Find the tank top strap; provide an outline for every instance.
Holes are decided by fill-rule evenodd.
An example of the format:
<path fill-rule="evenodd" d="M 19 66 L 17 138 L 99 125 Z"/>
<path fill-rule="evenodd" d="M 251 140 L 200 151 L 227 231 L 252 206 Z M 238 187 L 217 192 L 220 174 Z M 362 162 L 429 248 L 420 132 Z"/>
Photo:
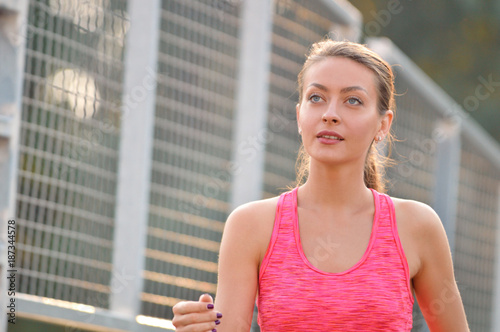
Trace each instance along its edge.
<path fill-rule="evenodd" d="M 388 196 L 384 194 L 378 192 L 372 189 L 374 195 L 375 203 L 377 207 L 376 212 L 378 215 L 373 219 L 376 219 L 378 224 L 376 230 L 377 234 L 376 235 L 377 238 L 390 236 L 392 238 L 392 218 L 390 209 L 387 200 Z"/>
<path fill-rule="evenodd" d="M 374 191 L 378 197 L 379 203 L 379 214 L 378 218 L 379 220 L 378 235 L 384 237 L 389 238 L 393 241 L 399 242 L 399 236 L 397 228 L 394 205 L 391 198 L 387 194 L 379 193 Z"/>
<path fill-rule="evenodd" d="M 379 197 L 380 205 L 379 225 L 377 233 L 377 237 L 379 246 L 382 247 L 392 248 L 398 257 L 403 268 L 406 281 L 407 290 L 412 303 L 414 300 L 411 288 L 411 279 L 409 273 L 409 267 L 407 259 L 402 246 L 397 226 L 396 216 L 394 204 L 390 196 L 386 194 L 376 192 Z M 384 242 L 384 244 L 380 243 Z"/>
<path fill-rule="evenodd" d="M 297 210 L 297 194 L 298 186 L 290 191 L 286 192 L 282 194 L 283 200 L 281 205 L 280 216 L 280 227 L 293 227 L 294 222 Z"/>
<path fill-rule="evenodd" d="M 380 251 L 393 250 L 397 248 L 394 245 L 398 237 L 394 227 L 395 219 L 392 212 L 393 212 L 389 203 L 390 199 L 387 195 L 378 192 L 374 190 L 372 190 L 377 207 L 376 212 L 375 220 L 377 224 L 373 230 L 374 234 L 372 234 L 375 240 L 374 243 L 374 255 L 380 255 Z"/>
<path fill-rule="evenodd" d="M 292 190 L 282 193 L 279 198 L 278 201 L 275 214 L 274 223 L 271 239 L 265 254 L 259 270 L 259 280 L 261 279 L 265 271 L 271 256 L 275 250 L 276 244 L 278 244 L 278 253 L 289 252 L 290 247 L 294 245 L 295 242 L 294 237 L 294 219 L 297 208 L 297 200 L 296 198 L 298 186 Z"/>

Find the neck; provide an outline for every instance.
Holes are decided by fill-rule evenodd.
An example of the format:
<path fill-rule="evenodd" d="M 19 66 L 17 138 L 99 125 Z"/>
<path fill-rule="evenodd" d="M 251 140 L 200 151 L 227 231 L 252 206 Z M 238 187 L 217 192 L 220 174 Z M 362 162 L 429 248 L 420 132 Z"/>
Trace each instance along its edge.
<path fill-rule="evenodd" d="M 300 187 L 300 205 L 315 209 L 328 210 L 333 209 L 337 211 L 355 211 L 367 206 L 366 204 L 372 204 L 372 193 L 366 186 L 364 182 L 364 165 L 345 165 L 332 167 L 312 160 L 310 166 L 309 176 L 305 184 Z"/>

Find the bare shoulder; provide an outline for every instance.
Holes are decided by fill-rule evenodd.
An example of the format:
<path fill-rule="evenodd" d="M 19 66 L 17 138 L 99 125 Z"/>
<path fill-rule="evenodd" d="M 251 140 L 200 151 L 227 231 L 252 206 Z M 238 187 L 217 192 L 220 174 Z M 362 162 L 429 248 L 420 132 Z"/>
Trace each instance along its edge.
<path fill-rule="evenodd" d="M 436 212 L 427 204 L 417 201 L 391 197 L 394 203 L 398 224 L 408 228 L 415 232 L 415 235 L 422 233 L 424 235 L 429 232 L 434 232 L 437 230 L 442 228 L 442 224 Z"/>
<path fill-rule="evenodd" d="M 236 222 L 245 224 L 250 221 L 259 222 L 253 219 L 260 217 L 268 217 L 272 214 L 274 216 L 279 196 L 271 198 L 249 202 L 242 205 L 238 207 L 232 212 L 228 218 L 228 221 L 237 220 Z"/>
<path fill-rule="evenodd" d="M 279 196 L 272 198 L 249 202 L 238 207 L 230 214 L 227 220 L 223 236 L 223 240 L 229 238 L 234 241 L 240 241 L 247 244 L 247 248 L 255 253 L 260 261 L 264 255 L 271 237 L 274 224 L 275 214 Z"/>
<path fill-rule="evenodd" d="M 418 201 L 396 198 L 392 198 L 395 208 L 398 231 L 408 262 L 410 269 L 410 273 L 412 277 L 417 274 L 428 259 L 432 257 L 434 251 L 439 250 L 449 251 L 448 241 L 441 221 L 438 215 L 429 205 Z"/>

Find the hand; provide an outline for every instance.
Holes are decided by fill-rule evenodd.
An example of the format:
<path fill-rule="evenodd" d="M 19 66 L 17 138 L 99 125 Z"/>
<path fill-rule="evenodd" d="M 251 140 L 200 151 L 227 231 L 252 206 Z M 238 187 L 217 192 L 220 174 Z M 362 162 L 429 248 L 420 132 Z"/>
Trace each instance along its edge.
<path fill-rule="evenodd" d="M 177 303 L 173 308 L 174 317 L 172 322 L 175 327 L 177 332 L 216 332 L 215 327 L 220 324 L 220 320 L 222 314 L 214 310 L 213 299 L 209 294 L 204 294 L 200 296 L 199 301 L 185 301 Z"/>

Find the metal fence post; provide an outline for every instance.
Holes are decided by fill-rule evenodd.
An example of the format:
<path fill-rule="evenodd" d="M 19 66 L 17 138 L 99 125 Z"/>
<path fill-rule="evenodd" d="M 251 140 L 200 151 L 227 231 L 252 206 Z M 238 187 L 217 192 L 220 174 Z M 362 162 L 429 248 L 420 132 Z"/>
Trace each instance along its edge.
<path fill-rule="evenodd" d="M 133 321 L 140 312 L 141 296 L 143 284 L 144 254 L 147 230 L 154 122 L 156 87 L 156 76 L 161 0 L 148 1 L 128 0 L 128 9 L 131 23 L 126 46 L 124 84 L 121 131 L 119 176 L 118 185 L 113 260 L 113 272 L 111 284 L 110 310 Z"/>
<path fill-rule="evenodd" d="M 452 253 L 454 252 L 456 219 L 457 208 L 460 159 L 461 154 L 460 133 L 460 124 L 456 122 L 443 121 L 436 127 L 434 140 L 437 141 L 435 180 L 436 182 L 434 194 L 434 209 L 440 217 L 448 237 L 450 248 Z"/>
<path fill-rule="evenodd" d="M 7 331 L 7 322 L 6 307 L 11 298 L 16 300 L 15 295 L 8 295 L 7 270 L 15 270 L 17 266 L 14 262 L 14 267 L 9 266 L 7 257 L 8 251 L 7 220 L 15 220 L 15 208 L 18 159 L 18 148 L 22 102 L 22 87 L 24 67 L 25 40 L 28 0 L 14 1 L 2 0 L 0 4 L 0 228 L 0 307 L 2 308 L 0 318 L 0 331 Z M 16 311 L 20 310 L 17 304 Z M 13 284 L 18 284 L 16 279 Z"/>
<path fill-rule="evenodd" d="M 261 198 L 263 181 L 265 147 L 267 139 L 267 132 L 266 128 L 268 109 L 269 80 L 272 27 L 272 0 L 262 0 L 258 1 L 244 1 L 240 37 L 241 41 L 236 114 L 235 117 L 233 154 L 234 170 L 232 188 L 231 210 L 244 203 Z"/>
<path fill-rule="evenodd" d="M 258 1 L 244 1 L 240 32 L 241 46 L 240 50 L 237 103 L 233 136 L 233 159 L 234 167 L 231 200 L 231 210 L 242 204 L 261 198 L 262 194 L 266 144 L 267 140 L 267 126 L 270 64 L 272 38 L 273 0 L 262 0 Z M 254 319 L 252 331 L 259 331 Z"/>

